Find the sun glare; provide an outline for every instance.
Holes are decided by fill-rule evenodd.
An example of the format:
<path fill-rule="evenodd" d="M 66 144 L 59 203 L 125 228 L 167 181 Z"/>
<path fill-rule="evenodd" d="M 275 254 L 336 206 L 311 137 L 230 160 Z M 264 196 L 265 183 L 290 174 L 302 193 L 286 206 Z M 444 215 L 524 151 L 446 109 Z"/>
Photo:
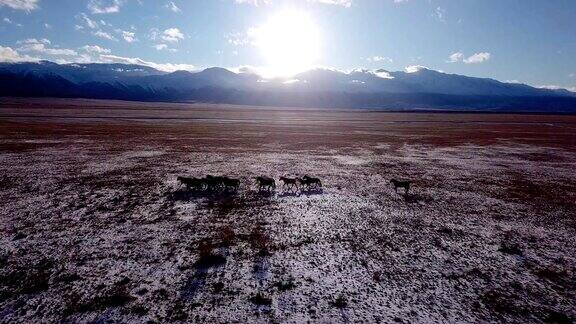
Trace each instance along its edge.
<path fill-rule="evenodd" d="M 254 43 L 259 49 L 266 63 L 263 69 L 263 74 L 269 77 L 289 76 L 309 68 L 316 64 L 321 55 L 320 36 L 319 29 L 310 16 L 305 12 L 294 10 L 287 10 L 270 17 L 268 21 L 261 26 L 250 31 Z"/>

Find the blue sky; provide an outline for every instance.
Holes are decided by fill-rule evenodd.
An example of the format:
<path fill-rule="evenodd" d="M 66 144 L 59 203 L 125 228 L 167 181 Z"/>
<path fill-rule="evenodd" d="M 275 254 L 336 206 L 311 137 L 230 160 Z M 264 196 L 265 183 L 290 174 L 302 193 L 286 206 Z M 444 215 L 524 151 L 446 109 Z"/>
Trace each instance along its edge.
<path fill-rule="evenodd" d="M 318 55 L 314 57 L 313 65 L 347 70 L 356 68 L 402 70 L 407 66 L 420 65 L 450 73 L 493 78 L 504 81 L 516 81 L 538 86 L 558 86 L 574 89 L 576 84 L 576 0 L 259 0 L 0 0 L 0 60 L 11 61 L 46 59 L 58 62 L 138 62 L 167 70 L 182 69 L 198 69 L 213 66 L 236 68 L 241 66 L 262 67 L 270 62 L 255 36 L 255 31 L 267 30 L 272 20 L 286 12 L 301 12 L 314 27 L 317 38 L 307 39 L 318 47 Z M 280 28 L 295 30 L 305 39 L 310 32 L 296 22 Z M 306 48 L 298 48 L 293 54 L 306 53 Z"/>

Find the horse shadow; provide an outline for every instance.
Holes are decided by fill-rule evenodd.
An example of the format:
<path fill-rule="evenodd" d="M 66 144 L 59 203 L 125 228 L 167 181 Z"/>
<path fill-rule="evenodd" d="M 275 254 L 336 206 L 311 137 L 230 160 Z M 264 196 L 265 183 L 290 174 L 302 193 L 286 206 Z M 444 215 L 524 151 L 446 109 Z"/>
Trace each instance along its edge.
<path fill-rule="evenodd" d="M 235 190 L 207 190 L 179 188 L 168 194 L 168 198 L 172 201 L 177 202 L 187 202 L 195 200 L 207 199 L 212 200 L 218 200 L 237 197 L 239 196 L 239 191 Z M 257 190 L 253 192 L 256 195 L 263 198 L 272 198 L 275 196 L 282 198 L 283 197 L 313 196 L 325 194 L 323 188 L 319 187 L 320 188 L 315 188 L 295 190 L 284 190 L 280 191 L 274 190 Z"/>
<path fill-rule="evenodd" d="M 256 195 L 257 195 L 264 198 L 272 198 L 276 193 L 276 191 L 272 190 L 258 190 L 256 191 Z"/>
<path fill-rule="evenodd" d="M 279 199 L 280 198 L 289 197 L 298 197 L 300 196 L 300 192 L 296 192 L 284 191 L 278 194 Z"/>
<path fill-rule="evenodd" d="M 415 204 L 428 203 L 432 201 L 432 199 L 430 196 L 424 195 L 417 193 L 398 193 L 398 195 L 402 196 L 406 204 Z"/>
<path fill-rule="evenodd" d="M 324 192 L 323 188 L 313 188 L 309 189 L 300 191 L 301 196 L 302 195 L 309 196 L 315 196 L 324 194 Z"/>
<path fill-rule="evenodd" d="M 194 200 L 209 198 L 210 199 L 219 199 L 237 196 L 239 192 L 235 191 L 225 190 L 224 191 L 204 190 L 194 190 L 178 189 L 170 194 L 169 197 L 172 201 L 186 202 Z"/>

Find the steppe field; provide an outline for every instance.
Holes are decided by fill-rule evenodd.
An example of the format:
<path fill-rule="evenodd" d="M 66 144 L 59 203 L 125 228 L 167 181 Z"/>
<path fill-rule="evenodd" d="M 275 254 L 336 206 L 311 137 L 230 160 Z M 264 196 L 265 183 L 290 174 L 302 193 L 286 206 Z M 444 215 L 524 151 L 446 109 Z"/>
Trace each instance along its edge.
<path fill-rule="evenodd" d="M 247 107 L 203 104 L 172 104 L 64 99 L 0 99 L 0 323 L 81 322 L 205 322 L 209 323 L 256 322 L 355 322 L 384 323 L 543 322 L 572 323 L 576 317 L 576 116 L 436 113 L 390 113 L 374 111 Z M 188 191 L 176 181 L 178 176 L 202 177 L 211 174 L 241 179 L 239 192 Z M 323 182 L 323 190 L 284 190 L 278 178 L 316 176 Z M 253 178 L 263 175 L 277 179 L 277 190 L 259 193 Z M 410 193 L 395 192 L 390 179 L 412 181 Z"/>

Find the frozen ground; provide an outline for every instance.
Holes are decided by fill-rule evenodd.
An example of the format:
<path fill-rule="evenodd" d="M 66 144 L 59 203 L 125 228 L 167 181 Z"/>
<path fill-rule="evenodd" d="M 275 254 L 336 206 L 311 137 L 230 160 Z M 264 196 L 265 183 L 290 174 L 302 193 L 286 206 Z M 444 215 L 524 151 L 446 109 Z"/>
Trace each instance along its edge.
<path fill-rule="evenodd" d="M 143 322 L 148 321 L 249 322 L 550 322 L 569 323 L 576 319 L 576 117 L 562 116 L 422 114 L 391 114 L 362 111 L 287 110 L 66 100 L 0 100 L 0 322 Z M 291 194 L 279 190 L 270 196 L 257 193 L 252 183 L 256 175 L 306 175 L 320 176 L 326 186 L 322 192 Z M 240 177 L 243 186 L 237 195 L 215 196 L 187 193 L 175 183 L 178 175 L 200 176 L 218 174 Z M 396 194 L 388 182 L 392 178 L 413 180 L 413 191 L 407 196 Z"/>

